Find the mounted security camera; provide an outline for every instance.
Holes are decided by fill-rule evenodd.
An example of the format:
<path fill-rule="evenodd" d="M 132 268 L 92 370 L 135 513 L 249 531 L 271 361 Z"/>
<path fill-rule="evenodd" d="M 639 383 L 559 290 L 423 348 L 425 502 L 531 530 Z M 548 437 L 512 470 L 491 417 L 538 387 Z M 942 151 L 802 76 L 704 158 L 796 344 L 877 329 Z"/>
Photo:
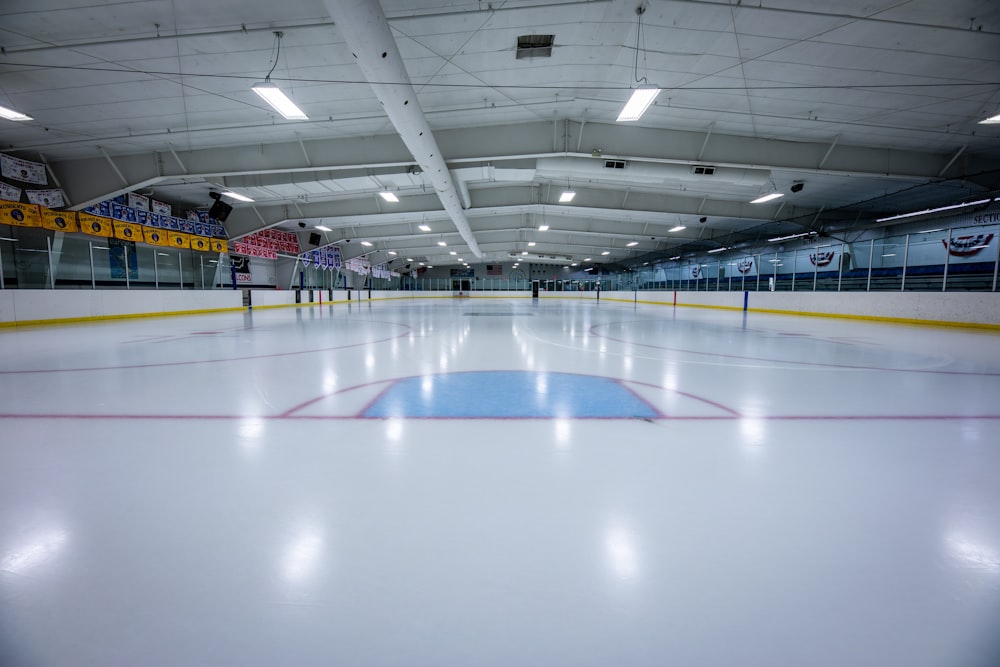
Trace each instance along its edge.
<path fill-rule="evenodd" d="M 350 240 L 349 239 L 345 239 L 344 243 L 345 242 L 346 243 L 350 243 Z"/>
<path fill-rule="evenodd" d="M 797 193 L 803 190 L 805 184 L 801 181 L 795 181 L 790 188 L 790 192 Z"/>
<path fill-rule="evenodd" d="M 707 217 L 704 216 L 699 218 L 699 222 L 702 223 L 706 223 L 707 221 Z"/>
<path fill-rule="evenodd" d="M 304 228 L 306 227 L 306 223 L 304 221 L 301 221 L 297 223 L 300 228 Z"/>

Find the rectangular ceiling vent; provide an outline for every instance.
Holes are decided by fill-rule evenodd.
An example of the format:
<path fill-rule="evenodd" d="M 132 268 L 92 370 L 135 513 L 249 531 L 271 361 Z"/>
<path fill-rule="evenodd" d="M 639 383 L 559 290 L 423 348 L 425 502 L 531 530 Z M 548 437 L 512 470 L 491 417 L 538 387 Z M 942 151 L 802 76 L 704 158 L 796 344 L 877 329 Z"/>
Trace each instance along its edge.
<path fill-rule="evenodd" d="M 703 175 L 710 176 L 715 174 L 716 168 L 715 166 L 697 165 L 692 167 L 692 173 L 696 175 Z"/>
<path fill-rule="evenodd" d="M 547 57 L 551 57 L 554 35 L 524 35 L 517 38 L 516 59 Z"/>
<path fill-rule="evenodd" d="M 610 169 L 624 169 L 626 165 L 626 161 L 620 160 L 605 160 L 605 168 Z"/>

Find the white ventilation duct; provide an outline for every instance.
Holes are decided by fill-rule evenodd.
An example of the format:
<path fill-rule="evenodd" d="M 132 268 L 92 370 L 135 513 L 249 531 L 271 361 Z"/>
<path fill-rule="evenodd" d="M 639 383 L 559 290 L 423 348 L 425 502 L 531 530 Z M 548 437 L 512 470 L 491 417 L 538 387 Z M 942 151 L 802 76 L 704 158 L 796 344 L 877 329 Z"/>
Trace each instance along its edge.
<path fill-rule="evenodd" d="M 424 172 L 430 179 L 446 211 L 474 255 L 481 258 L 482 253 L 474 237 L 465 214 L 460 197 L 421 108 L 387 21 L 378 0 L 325 0 L 325 5 L 375 94 L 404 143 Z"/>
<path fill-rule="evenodd" d="M 712 175 L 695 173 L 694 165 L 684 164 L 628 161 L 624 169 L 605 168 L 605 159 L 561 157 L 538 158 L 536 165 L 537 177 L 558 180 L 566 179 L 629 183 L 639 185 L 664 185 L 674 182 L 735 185 L 758 188 L 768 183 L 770 175 L 769 170 L 716 167 Z"/>

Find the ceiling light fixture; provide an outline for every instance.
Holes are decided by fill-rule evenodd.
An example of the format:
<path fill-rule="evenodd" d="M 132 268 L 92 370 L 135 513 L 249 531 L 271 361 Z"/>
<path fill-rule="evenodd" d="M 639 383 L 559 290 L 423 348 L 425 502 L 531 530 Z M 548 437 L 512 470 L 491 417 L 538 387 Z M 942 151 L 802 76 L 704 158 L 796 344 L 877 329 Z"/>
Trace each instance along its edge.
<path fill-rule="evenodd" d="M 710 250 L 707 250 L 708 254 L 712 254 L 722 252 L 729 249 L 730 248 L 725 247 L 722 247 L 714 249 Z"/>
<path fill-rule="evenodd" d="M 20 112 L 1 106 L 0 107 L 0 117 L 13 121 L 30 121 L 34 118 Z"/>
<path fill-rule="evenodd" d="M 535 246 L 536 244 L 536 242 L 535 242 L 531 241 L 533 242 L 528 242 L 528 246 L 531 247 Z"/>
<path fill-rule="evenodd" d="M 396 256 L 397 254 L 397 252 L 395 251 L 390 251 L 392 250 L 388 251 L 388 254 L 392 256 Z"/>
<path fill-rule="evenodd" d="M 603 256 L 609 255 L 610 253 L 610 251 L 604 251 L 600 254 Z"/>
<path fill-rule="evenodd" d="M 637 241 L 633 241 L 628 243 L 627 242 L 627 247 L 633 247 L 639 244 L 638 243 Z"/>
<path fill-rule="evenodd" d="M 988 198 L 982 200 L 945 206 L 908 213 L 877 219 L 876 222 L 883 222 L 912 217 L 956 209 L 984 204 L 988 203 L 992 200 Z"/>
<path fill-rule="evenodd" d="M 325 232 L 329 232 L 333 230 L 332 229 L 328 227 L 320 225 L 316 225 L 314 229 L 320 230 Z"/>
<path fill-rule="evenodd" d="M 680 225 L 678 225 L 668 230 L 670 232 L 676 232 L 681 231 L 686 229 L 686 226 Z"/>
<path fill-rule="evenodd" d="M 751 204 L 758 204 L 767 202 L 781 197 L 784 195 L 781 193 L 773 192 L 768 194 L 767 194 L 750 201 Z"/>
<path fill-rule="evenodd" d="M 455 251 L 450 251 L 449 254 L 453 256 L 457 256 L 457 252 Z"/>
<path fill-rule="evenodd" d="M 539 231 L 548 231 L 550 227 L 549 225 L 543 224 L 544 225 L 540 225 L 538 228 Z"/>
<path fill-rule="evenodd" d="M 444 247 L 447 245 L 446 242 L 442 241 L 438 241 L 437 244 L 439 246 Z"/>
<path fill-rule="evenodd" d="M 660 88 L 653 86 L 640 86 L 642 87 L 636 88 L 616 119 L 616 122 L 631 122 L 638 121 L 644 114 L 652 104 L 660 92 Z"/>
<path fill-rule="evenodd" d="M 978 122 L 978 124 L 1000 124 L 1000 114 L 992 116 Z"/>
<path fill-rule="evenodd" d="M 422 224 L 418 226 L 418 230 L 419 229 L 424 232 L 430 232 L 431 228 L 427 225 L 426 224 Z"/>
<path fill-rule="evenodd" d="M 769 237 L 768 242 L 776 242 L 793 239 L 816 235 L 818 233 L 813 231 L 811 232 L 806 232 L 778 237 L 770 238 Z"/>
<path fill-rule="evenodd" d="M 559 198 L 559 203 L 567 203 L 572 201 L 575 197 L 576 193 L 572 191 L 567 190 L 567 191 L 562 192 Z"/>
<path fill-rule="evenodd" d="M 251 198 L 241 194 L 230 191 L 225 191 L 220 194 L 223 196 L 229 197 L 235 200 L 243 202 L 252 203 L 256 201 Z"/>
<path fill-rule="evenodd" d="M 393 203 L 398 203 L 399 199 L 394 193 L 387 191 L 383 191 L 378 193 L 386 202 Z"/>
<path fill-rule="evenodd" d="M 279 31 L 275 31 L 276 50 L 274 64 L 266 76 L 263 82 L 255 83 L 251 89 L 287 120 L 308 120 L 306 114 L 274 84 L 270 82 L 270 77 L 277 65 L 280 53 L 281 40 L 284 34 Z"/>
<path fill-rule="evenodd" d="M 361 243 L 363 246 L 370 247 L 373 245 L 371 242 L 366 241 L 362 241 Z"/>

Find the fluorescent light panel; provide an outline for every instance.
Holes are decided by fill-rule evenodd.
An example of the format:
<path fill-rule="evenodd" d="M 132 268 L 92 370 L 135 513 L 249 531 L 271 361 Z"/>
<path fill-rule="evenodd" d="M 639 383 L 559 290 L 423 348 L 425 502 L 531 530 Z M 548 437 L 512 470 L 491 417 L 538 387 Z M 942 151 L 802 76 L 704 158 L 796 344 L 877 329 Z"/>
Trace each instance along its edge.
<path fill-rule="evenodd" d="M 565 191 L 561 193 L 559 199 L 559 203 L 566 203 L 571 202 L 574 198 L 576 194 L 574 191 Z"/>
<path fill-rule="evenodd" d="M 398 203 L 399 199 L 394 193 L 386 191 L 382 191 L 384 192 L 379 192 L 379 194 L 386 202 L 393 203 Z"/>
<path fill-rule="evenodd" d="M 627 247 L 633 247 L 639 244 L 638 243 L 637 241 L 633 241 L 628 243 L 627 242 Z"/>
<path fill-rule="evenodd" d="M 252 203 L 256 200 L 241 194 L 230 191 L 225 191 L 220 194 L 238 201 Z"/>
<path fill-rule="evenodd" d="M 548 231 L 550 227 L 549 225 L 540 225 L 538 228 L 539 231 Z"/>
<path fill-rule="evenodd" d="M 296 106 L 277 86 L 267 81 L 252 85 L 252 90 L 257 94 L 281 115 L 288 120 L 308 120 L 308 118 L 301 109 Z"/>
<path fill-rule="evenodd" d="M 26 114 L 4 107 L 0 106 L 0 117 L 13 121 L 29 121 L 34 119 Z"/>
<path fill-rule="evenodd" d="M 361 243 L 363 246 L 370 247 L 373 245 L 371 242 L 366 241 L 362 241 Z"/>
<path fill-rule="evenodd" d="M 981 121 L 979 121 L 979 124 L 1000 124 L 1000 114 L 992 116 Z"/>
<path fill-rule="evenodd" d="M 992 200 L 988 198 L 972 202 L 963 203 L 929 209 L 877 219 L 876 222 L 883 222 L 912 217 L 956 209 L 984 204 L 988 203 Z"/>
<path fill-rule="evenodd" d="M 818 234 L 815 232 L 805 232 L 803 233 L 795 234 L 778 237 L 770 238 L 767 240 L 770 242 L 775 242 L 815 235 Z"/>
<path fill-rule="evenodd" d="M 720 248 L 713 249 L 711 250 L 707 250 L 708 254 L 712 254 L 722 252 L 729 249 L 728 248 L 724 247 Z"/>
<path fill-rule="evenodd" d="M 676 232 L 681 231 L 686 229 L 686 226 L 679 225 L 667 230 L 670 232 Z"/>
<path fill-rule="evenodd" d="M 332 231 L 332 229 L 328 227 L 320 225 L 316 225 L 315 228 L 316 229 L 321 231 L 328 232 Z"/>
<path fill-rule="evenodd" d="M 764 195 L 756 199 L 751 201 L 750 203 L 755 204 L 764 203 L 781 197 L 784 195 L 781 193 L 769 193 L 771 194 Z"/>
<path fill-rule="evenodd" d="M 425 232 L 430 232 L 431 228 L 427 225 L 426 224 L 422 224 L 417 227 L 422 231 Z"/>
<path fill-rule="evenodd" d="M 656 98 L 660 91 L 660 88 L 649 87 L 634 89 L 629 100 L 623 108 L 616 120 L 618 122 L 630 122 L 639 120 Z"/>

